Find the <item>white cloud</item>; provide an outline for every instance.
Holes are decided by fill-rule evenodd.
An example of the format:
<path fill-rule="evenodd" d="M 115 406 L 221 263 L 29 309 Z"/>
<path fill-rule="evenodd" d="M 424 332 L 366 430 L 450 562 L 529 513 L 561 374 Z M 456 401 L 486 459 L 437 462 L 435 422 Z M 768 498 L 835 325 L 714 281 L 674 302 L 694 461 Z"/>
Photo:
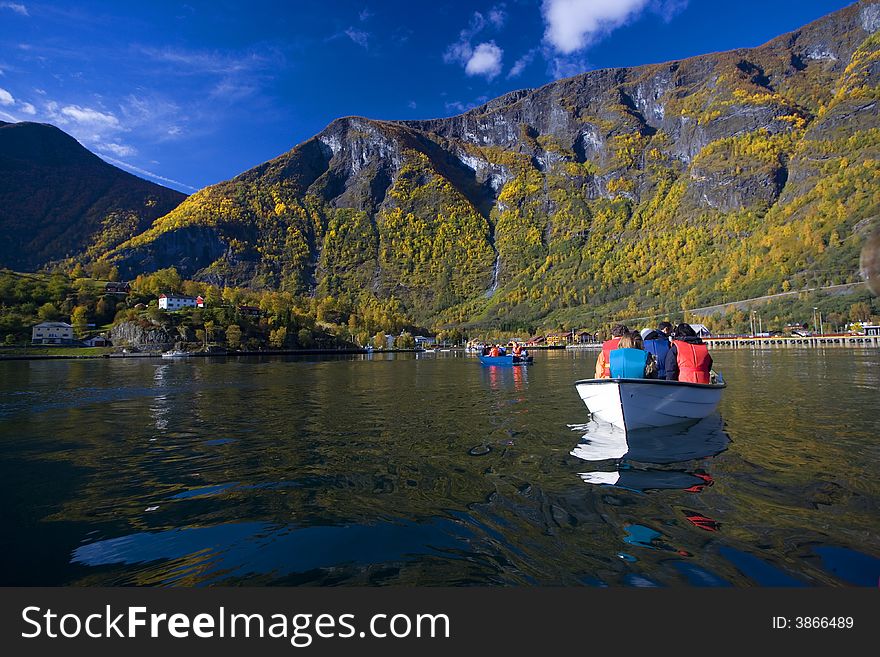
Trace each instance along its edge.
<path fill-rule="evenodd" d="M 110 153 L 118 157 L 124 157 L 136 155 L 138 151 L 133 147 L 128 145 L 116 143 L 105 143 L 96 145 L 97 149 L 103 152 Z"/>
<path fill-rule="evenodd" d="M 11 93 L 4 89 L 0 87 L 0 105 L 10 106 L 16 103 Z"/>
<path fill-rule="evenodd" d="M 119 167 L 149 178 L 171 184 L 188 189 L 192 191 L 197 191 L 196 188 L 181 182 L 153 173 L 149 171 L 129 164 L 109 156 L 103 155 L 102 159 L 114 165 Z"/>
<path fill-rule="evenodd" d="M 417 104 L 416 101 L 412 100 L 410 100 L 407 106 L 411 109 L 415 109 L 417 108 Z"/>
<path fill-rule="evenodd" d="M 503 28 L 507 16 L 504 10 L 505 5 L 501 3 L 501 5 L 493 7 L 488 11 L 487 17 L 490 23 L 497 29 Z"/>
<path fill-rule="evenodd" d="M 500 71 L 502 51 L 493 41 L 481 43 L 475 47 L 472 43 L 476 36 L 488 27 L 499 29 L 503 26 L 506 16 L 503 3 L 491 8 L 486 16 L 479 12 L 474 12 L 466 28 L 460 31 L 458 40 L 447 47 L 443 55 L 444 63 L 457 63 L 465 67 L 466 75 L 485 75 L 490 80 L 496 76 Z"/>
<path fill-rule="evenodd" d="M 28 115 L 32 116 L 36 114 L 36 109 L 33 104 L 22 101 L 20 111 Z"/>
<path fill-rule="evenodd" d="M 514 63 L 507 76 L 508 79 L 518 77 L 529 64 L 531 64 L 534 59 L 537 49 L 533 48 L 527 52 Z"/>
<path fill-rule="evenodd" d="M 503 50 L 496 45 L 494 41 L 486 43 L 481 43 L 477 45 L 466 64 L 465 69 L 466 74 L 470 76 L 483 75 L 490 81 L 501 72 Z"/>
<path fill-rule="evenodd" d="M 20 4 L 11 2 L 0 2 L 0 8 L 8 9 L 23 16 L 29 16 L 28 10 L 25 5 Z"/>
<path fill-rule="evenodd" d="M 350 27 L 343 32 L 355 43 L 364 48 L 368 48 L 369 33 L 352 27 Z"/>
<path fill-rule="evenodd" d="M 368 8 L 364 8 L 359 14 L 359 20 L 363 22 L 367 20 L 374 15 Z"/>
<path fill-rule="evenodd" d="M 571 54 L 586 47 L 600 35 L 609 32 L 625 23 L 643 10 L 649 0 L 544 0 L 542 9 L 545 25 L 545 39 L 556 51 L 566 54 Z"/>
<path fill-rule="evenodd" d="M 580 55 L 576 55 L 559 56 L 553 57 L 549 60 L 548 67 L 548 73 L 555 79 L 559 79 L 574 76 L 582 73 L 590 69 L 590 65 L 586 58 Z"/>
<path fill-rule="evenodd" d="M 96 129 L 109 129 L 114 130 L 122 128 L 119 121 L 113 114 L 101 112 L 92 108 L 82 107 L 75 105 L 69 105 L 62 108 L 60 114 L 70 120 L 78 124 Z"/>

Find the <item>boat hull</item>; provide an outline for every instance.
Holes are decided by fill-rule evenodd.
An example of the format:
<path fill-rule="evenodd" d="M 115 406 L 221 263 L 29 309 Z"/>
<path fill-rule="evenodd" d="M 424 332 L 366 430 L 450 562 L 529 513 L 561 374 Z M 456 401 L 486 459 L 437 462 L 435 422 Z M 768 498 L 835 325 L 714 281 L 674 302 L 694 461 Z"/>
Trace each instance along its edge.
<path fill-rule="evenodd" d="M 531 364 L 533 359 L 531 356 L 524 357 L 516 357 L 511 355 L 505 356 L 500 356 L 496 357 L 480 355 L 479 358 L 480 362 L 485 365 L 502 366 L 514 366 Z"/>
<path fill-rule="evenodd" d="M 646 379 L 589 379 L 574 383 L 579 395 L 593 415 L 598 419 L 626 430 L 630 430 L 673 425 L 697 421 L 710 415 L 717 407 L 725 384 L 700 384 L 684 382 Z"/>

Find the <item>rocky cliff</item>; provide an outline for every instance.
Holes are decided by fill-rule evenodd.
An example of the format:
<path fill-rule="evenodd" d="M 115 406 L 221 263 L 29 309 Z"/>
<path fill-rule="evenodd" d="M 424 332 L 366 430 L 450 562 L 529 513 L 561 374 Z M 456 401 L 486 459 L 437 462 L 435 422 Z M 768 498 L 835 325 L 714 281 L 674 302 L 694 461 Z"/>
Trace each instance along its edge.
<path fill-rule="evenodd" d="M 111 340 L 113 345 L 119 347 L 133 347 L 145 351 L 165 351 L 174 347 L 176 342 L 180 341 L 181 337 L 162 326 L 153 324 L 146 324 L 141 322 L 127 321 L 115 325 L 111 332 Z"/>
<path fill-rule="evenodd" d="M 202 190 L 106 256 L 129 274 L 176 264 L 185 275 L 217 283 L 279 288 L 322 296 L 394 296 L 414 318 L 439 324 L 464 322 L 522 325 L 540 318 L 563 319 L 590 307 L 601 311 L 680 308 L 819 282 L 854 280 L 861 241 L 877 222 L 880 131 L 877 121 L 880 3 L 864 0 L 762 46 L 648 66 L 592 71 L 536 89 L 513 92 L 459 116 L 427 121 L 391 122 L 352 117 L 335 120 L 323 132 L 279 157 L 226 182 Z"/>

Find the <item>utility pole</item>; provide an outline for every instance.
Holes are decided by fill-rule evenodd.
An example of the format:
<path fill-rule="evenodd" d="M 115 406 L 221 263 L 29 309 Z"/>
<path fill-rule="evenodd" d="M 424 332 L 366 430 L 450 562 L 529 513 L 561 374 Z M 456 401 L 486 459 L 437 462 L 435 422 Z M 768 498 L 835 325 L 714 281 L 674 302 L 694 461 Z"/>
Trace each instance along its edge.
<path fill-rule="evenodd" d="M 822 318 L 821 311 L 819 311 L 819 317 L 820 335 L 824 335 L 824 328 Z"/>

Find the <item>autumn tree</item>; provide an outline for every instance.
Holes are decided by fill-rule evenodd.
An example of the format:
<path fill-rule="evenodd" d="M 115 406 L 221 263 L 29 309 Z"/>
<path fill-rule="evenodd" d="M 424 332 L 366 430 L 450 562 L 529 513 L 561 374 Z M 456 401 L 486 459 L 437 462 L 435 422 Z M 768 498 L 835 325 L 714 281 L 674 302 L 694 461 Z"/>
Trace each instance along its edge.
<path fill-rule="evenodd" d="M 88 310 L 86 306 L 76 306 L 73 311 L 71 317 L 71 323 L 77 337 L 82 338 L 88 329 Z"/>
<path fill-rule="evenodd" d="M 226 329 L 226 341 L 228 346 L 233 349 L 238 349 L 241 343 L 242 332 L 240 326 L 233 324 Z"/>

